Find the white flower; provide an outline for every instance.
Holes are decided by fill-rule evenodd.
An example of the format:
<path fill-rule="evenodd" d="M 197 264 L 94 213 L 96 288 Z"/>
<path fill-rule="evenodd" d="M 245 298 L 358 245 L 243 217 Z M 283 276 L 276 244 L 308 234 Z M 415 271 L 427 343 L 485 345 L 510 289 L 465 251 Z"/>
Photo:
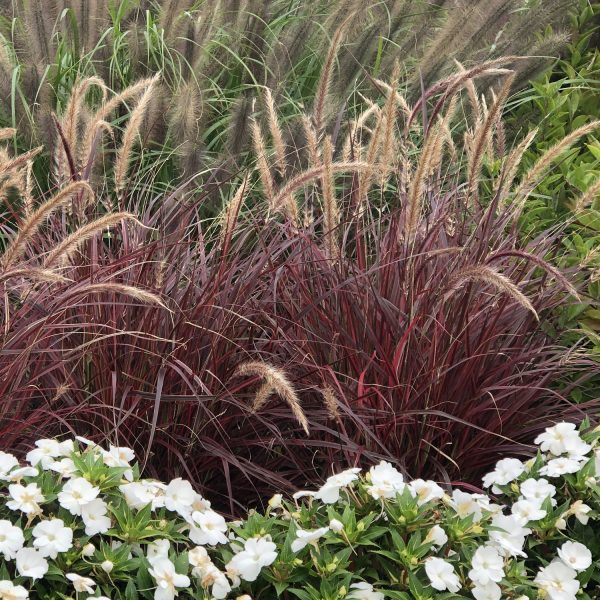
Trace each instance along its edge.
<path fill-rule="evenodd" d="M 580 500 L 576 500 L 571 506 L 568 512 L 569 514 L 573 514 L 580 523 L 587 526 L 589 519 L 588 513 L 592 511 L 591 507 L 585 504 Z"/>
<path fill-rule="evenodd" d="M 17 458 L 11 454 L 0 451 L 0 479 L 5 480 L 8 473 L 15 467 L 19 465 Z"/>
<path fill-rule="evenodd" d="M 13 470 L 4 477 L 3 478 L 5 481 L 16 482 L 18 483 L 24 477 L 34 477 L 38 475 L 38 471 L 37 468 L 26 466 L 28 467 L 21 467 Z"/>
<path fill-rule="evenodd" d="M 33 466 L 41 465 L 42 469 L 49 469 L 53 463 L 54 459 L 61 456 L 61 450 L 59 442 L 53 439 L 42 439 L 35 442 L 36 448 L 27 453 L 26 460 Z"/>
<path fill-rule="evenodd" d="M 125 447 L 118 447 L 110 445 L 108 451 L 103 451 L 102 454 L 104 464 L 109 467 L 118 467 L 127 469 L 124 473 L 125 478 L 130 481 L 133 479 L 133 472 L 131 468 L 130 462 L 135 459 L 135 454 L 132 449 Z"/>
<path fill-rule="evenodd" d="M 227 574 L 232 574 L 234 578 L 238 577 L 246 581 L 251 582 L 255 581 L 263 567 L 271 565 L 277 559 L 276 545 L 270 539 L 262 538 L 251 538 L 245 542 L 243 550 L 235 555 L 226 566 Z"/>
<path fill-rule="evenodd" d="M 578 472 L 583 465 L 586 459 L 582 457 L 560 457 L 549 460 L 540 470 L 540 474 L 550 477 L 557 477 L 561 475 Z"/>
<path fill-rule="evenodd" d="M 168 486 L 159 482 L 149 481 L 138 481 L 120 485 L 119 489 L 123 494 L 128 507 L 139 510 L 151 503 L 153 510 L 165 504 L 164 492 Z"/>
<path fill-rule="evenodd" d="M 188 518 L 192 511 L 192 505 L 196 499 L 196 494 L 190 482 L 177 477 L 171 481 L 167 486 L 164 493 L 164 506 L 169 510 L 177 513 L 184 518 Z"/>
<path fill-rule="evenodd" d="M 592 563 L 592 555 L 589 549 L 584 545 L 578 542 L 566 541 L 558 550 L 558 555 L 564 564 L 578 572 L 586 570 Z"/>
<path fill-rule="evenodd" d="M 86 557 L 92 557 L 95 552 L 95 547 L 92 543 L 88 543 L 83 546 L 82 551 L 82 555 Z"/>
<path fill-rule="evenodd" d="M 203 572 L 201 576 L 201 583 L 204 588 L 208 588 L 211 587 L 211 596 L 217 600 L 223 600 L 231 590 L 231 586 L 224 573 L 223 573 L 215 566 L 211 563 Z"/>
<path fill-rule="evenodd" d="M 444 545 L 448 541 L 448 537 L 443 528 L 438 525 L 434 525 L 429 531 L 426 536 L 424 542 L 426 543 L 430 543 L 434 546 L 440 547 Z"/>
<path fill-rule="evenodd" d="M 368 474 L 368 478 L 371 484 L 367 488 L 369 494 L 376 499 L 384 498 L 391 499 L 395 498 L 397 494 L 401 494 L 406 486 L 403 476 L 399 471 L 388 462 L 382 460 L 378 465 L 371 467 Z"/>
<path fill-rule="evenodd" d="M 152 564 L 156 559 L 163 558 L 168 558 L 170 548 L 170 544 L 169 540 L 163 539 L 159 539 L 148 545 L 147 550 L 147 557 L 148 561 Z"/>
<path fill-rule="evenodd" d="M 74 450 L 74 439 L 66 439 L 59 443 L 59 452 L 60 452 L 59 456 L 64 457 L 70 457 Z"/>
<path fill-rule="evenodd" d="M 321 501 L 326 504 L 332 504 L 338 501 L 340 494 L 340 489 L 349 485 L 358 478 L 358 474 L 361 469 L 359 468 L 351 468 L 328 478 L 325 483 L 314 495 L 316 499 Z"/>
<path fill-rule="evenodd" d="M 532 521 L 538 521 L 546 516 L 546 511 L 541 508 L 537 500 L 533 500 L 521 499 L 514 503 L 511 510 L 513 517 L 514 515 L 523 526 Z"/>
<path fill-rule="evenodd" d="M 409 483 L 409 488 L 417 498 L 417 504 L 420 506 L 433 500 L 442 498 L 445 494 L 444 490 L 439 485 L 432 481 L 419 479 L 416 479 Z"/>
<path fill-rule="evenodd" d="M 105 501 L 99 498 L 96 498 L 83 506 L 81 510 L 82 519 L 85 525 L 85 531 L 86 535 L 91 536 L 101 533 L 107 532 L 111 526 L 111 520 L 109 516 L 107 516 L 108 511 L 108 507 Z"/>
<path fill-rule="evenodd" d="M 579 583 L 576 579 L 577 572 L 560 561 L 554 561 L 547 566 L 540 569 L 534 580 L 545 593 L 550 600 L 576 600 L 576 594 L 579 589 Z"/>
<path fill-rule="evenodd" d="M 117 447 L 109 444 L 109 450 L 103 453 L 103 461 L 106 466 L 111 467 L 129 467 L 131 461 L 135 459 L 135 454 L 133 450 L 127 447 Z"/>
<path fill-rule="evenodd" d="M 33 544 L 39 551 L 41 556 L 55 559 L 59 553 L 66 552 L 72 547 L 73 531 L 71 528 L 65 526 L 62 519 L 54 518 L 39 523 L 33 528 L 32 535 L 35 538 Z"/>
<path fill-rule="evenodd" d="M 488 487 L 492 485 L 497 486 L 501 486 L 506 485 L 519 477 L 526 469 L 525 465 L 520 460 L 513 458 L 507 458 L 499 461 L 497 463 L 494 470 L 483 477 L 483 486 Z"/>
<path fill-rule="evenodd" d="M 190 538 L 193 543 L 200 545 L 210 545 L 223 544 L 227 543 L 227 537 L 225 533 L 227 530 L 227 525 L 225 519 L 219 514 L 211 510 L 203 512 L 193 511 L 191 519 Z"/>
<path fill-rule="evenodd" d="M 77 469 L 72 459 L 70 458 L 62 458 L 61 460 L 53 462 L 50 466 L 50 469 L 60 474 L 64 478 L 70 478 L 76 473 Z"/>
<path fill-rule="evenodd" d="M 491 531 L 489 533 L 490 542 L 501 554 L 505 556 L 509 555 L 515 557 L 519 556 L 526 557 L 522 549 L 527 535 L 531 533 L 530 529 L 523 527 L 519 520 L 514 516 L 507 516 L 499 514 L 492 518 L 491 525 L 500 529 Z"/>
<path fill-rule="evenodd" d="M 24 600 L 29 598 L 29 594 L 27 590 L 23 587 L 19 585 L 15 586 L 11 581 L 7 580 L 2 580 L 0 583 L 0 599 L 5 600 Z"/>
<path fill-rule="evenodd" d="M 100 565 L 103 571 L 108 574 L 112 571 L 114 567 L 114 563 L 113 562 L 109 560 L 105 560 Z"/>
<path fill-rule="evenodd" d="M 15 526 L 8 520 L 0 520 L 0 552 L 6 560 L 13 560 L 16 556 L 17 552 L 24 546 L 24 536 L 22 531 L 19 527 Z"/>
<path fill-rule="evenodd" d="M 556 456 L 566 453 L 572 456 L 574 455 L 581 456 L 590 452 L 591 446 L 582 441 L 577 431 L 575 424 L 562 422 L 552 427 L 546 428 L 545 432 L 537 436 L 534 442 L 539 445 L 542 452 L 549 452 Z"/>
<path fill-rule="evenodd" d="M 43 578 L 48 570 L 48 563 L 46 559 L 42 557 L 40 553 L 33 548 L 24 547 L 18 551 L 16 557 L 16 568 L 19 574 L 24 577 L 28 577 L 34 580 Z"/>
<path fill-rule="evenodd" d="M 470 494 L 457 489 L 454 489 L 449 504 L 462 519 L 472 514 L 474 522 L 479 522 L 482 517 L 482 509 L 480 501 L 482 495 L 478 494 Z"/>
<path fill-rule="evenodd" d="M 470 579 L 475 583 L 481 586 L 485 586 L 491 582 L 500 582 L 504 576 L 504 563 L 503 559 L 495 548 L 488 546 L 481 546 L 475 552 L 472 559 L 472 568 L 469 572 Z"/>
<path fill-rule="evenodd" d="M 71 573 L 67 573 L 66 576 L 72 583 L 74 588 L 77 593 L 81 593 L 86 592 L 90 594 L 94 593 L 94 588 L 96 584 L 91 578 L 81 576 L 77 574 Z"/>
<path fill-rule="evenodd" d="M 296 532 L 296 539 L 292 541 L 291 548 L 292 552 L 296 553 L 304 548 L 309 544 L 316 545 L 316 542 L 329 531 L 329 527 L 323 527 L 315 530 L 306 530 L 298 529 Z"/>
<path fill-rule="evenodd" d="M 501 588 L 497 584 L 490 580 L 486 585 L 476 584 L 471 591 L 471 592 L 476 600 L 501 600 Z"/>
<path fill-rule="evenodd" d="M 430 557 L 425 562 L 425 570 L 433 588 L 439 591 L 447 590 L 455 594 L 460 588 L 460 581 L 451 564 L 440 558 L 434 557 Z"/>
<path fill-rule="evenodd" d="M 554 497 L 556 493 L 556 488 L 545 479 L 540 479 L 538 480 L 530 478 L 521 483 L 520 490 L 521 494 L 525 499 L 537 502 L 540 506 L 549 496 L 551 498 L 551 502 L 554 507 L 556 504 Z"/>
<path fill-rule="evenodd" d="M 350 585 L 350 590 L 347 596 L 346 595 L 347 600 L 384 600 L 384 594 L 374 590 L 373 586 L 366 582 L 359 582 Z"/>
<path fill-rule="evenodd" d="M 212 564 L 212 562 L 206 550 L 203 546 L 197 546 L 188 552 L 188 559 L 190 566 L 194 567 L 194 570 L 198 569 L 202 570 Z"/>
<path fill-rule="evenodd" d="M 63 487 L 62 491 L 58 495 L 58 501 L 60 505 L 74 515 L 81 515 L 83 507 L 91 502 L 97 497 L 100 492 L 99 488 L 95 487 L 83 477 L 78 477 L 69 480 Z"/>
<path fill-rule="evenodd" d="M 39 487 L 35 483 L 31 483 L 26 486 L 19 484 L 12 484 L 8 486 L 9 493 L 12 499 L 5 504 L 10 510 L 19 510 L 27 514 L 40 512 L 39 503 L 43 502 L 44 498 Z"/>
<path fill-rule="evenodd" d="M 172 600 L 178 593 L 177 588 L 186 588 L 190 586 L 190 580 L 186 575 L 178 574 L 175 570 L 173 563 L 167 558 L 161 557 L 153 561 L 152 566 L 149 570 L 150 575 L 154 578 L 158 586 L 154 596 L 155 600 Z"/>

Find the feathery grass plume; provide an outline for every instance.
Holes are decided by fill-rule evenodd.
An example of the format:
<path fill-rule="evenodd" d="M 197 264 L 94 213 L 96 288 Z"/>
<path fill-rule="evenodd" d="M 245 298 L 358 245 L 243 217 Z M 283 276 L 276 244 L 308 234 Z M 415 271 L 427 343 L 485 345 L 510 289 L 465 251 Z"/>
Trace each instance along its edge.
<path fill-rule="evenodd" d="M 371 134 L 364 161 L 370 167 L 359 175 L 356 191 L 357 203 L 356 212 L 357 216 L 361 216 L 365 207 L 366 201 L 366 197 L 372 185 L 376 171 L 380 168 L 377 160 L 380 150 L 382 137 L 381 133 L 384 125 L 384 118 L 383 111 L 379 111 L 377 115 L 377 119 L 375 127 Z"/>
<path fill-rule="evenodd" d="M 121 294 L 132 298 L 146 304 L 151 304 L 158 305 L 168 310 L 166 306 L 157 295 L 137 287 L 128 285 L 108 282 L 87 284 L 66 291 L 65 296 L 66 298 L 77 295 L 86 295 L 108 293 L 112 293 Z"/>
<path fill-rule="evenodd" d="M 506 205 L 506 191 L 511 188 L 519 167 L 521 160 L 537 134 L 538 130 L 537 128 L 529 132 L 525 138 L 515 147 L 511 151 L 505 159 L 499 179 L 495 190 L 495 194 L 499 199 L 499 207 Z"/>
<path fill-rule="evenodd" d="M 4 172 L 15 171 L 26 165 L 30 161 L 38 155 L 40 154 L 43 148 L 41 146 L 34 149 L 24 153 L 20 154 L 13 158 L 9 158 L 3 162 L 0 163 L 0 172 Z"/>
<path fill-rule="evenodd" d="M 323 128 L 327 97 L 328 97 L 332 79 L 334 63 L 341 43 L 344 30 L 354 16 L 351 12 L 339 26 L 335 32 L 333 37 L 324 63 L 321 72 L 315 96 L 313 111 L 313 121 L 318 135 L 320 135 Z"/>
<path fill-rule="evenodd" d="M 590 206 L 595 199 L 600 196 L 600 179 L 590 185 L 588 188 L 573 201 L 571 206 L 572 210 L 576 213 L 580 212 Z"/>
<path fill-rule="evenodd" d="M 224 208 L 219 219 L 220 225 L 220 245 L 224 252 L 226 251 L 238 221 L 239 214 L 248 193 L 248 186 L 249 176 L 246 175 L 233 196 Z"/>
<path fill-rule="evenodd" d="M 70 165 L 68 164 L 67 147 L 71 153 L 73 159 L 79 162 L 82 157 L 82 150 L 80 142 L 80 125 L 83 113 L 85 116 L 85 97 L 88 90 L 93 86 L 98 87 L 101 91 L 103 103 L 106 99 L 108 91 L 103 81 L 97 77 L 89 77 L 78 81 L 74 86 L 65 109 L 59 121 L 64 139 L 57 135 L 54 145 L 55 151 L 53 156 L 54 162 L 54 179 L 60 187 L 70 180 L 72 175 Z M 75 167 L 80 166 L 75 163 Z"/>
<path fill-rule="evenodd" d="M 121 145 L 117 152 L 115 163 L 115 176 L 114 174 L 115 187 L 118 194 L 122 191 L 124 187 L 133 148 L 146 112 L 152 98 L 153 90 L 159 79 L 160 75 L 156 74 L 149 82 L 147 87 L 141 96 L 130 116 L 129 120 L 125 128 Z"/>
<path fill-rule="evenodd" d="M 234 375 L 242 377 L 247 376 L 251 376 L 260 377 L 264 382 L 254 400 L 252 408 L 253 412 L 258 411 L 266 402 L 271 393 L 275 393 L 288 404 L 295 418 L 302 427 L 307 435 L 309 434 L 308 422 L 303 410 L 298 396 L 283 370 L 263 362 L 254 361 L 241 364 L 236 370 Z"/>
<path fill-rule="evenodd" d="M 540 178 L 547 170 L 553 162 L 565 152 L 578 140 L 582 137 L 592 132 L 600 126 L 600 120 L 595 120 L 578 128 L 567 135 L 545 152 L 525 175 L 515 192 L 513 200 L 517 214 L 520 213 L 527 198 L 539 182 Z"/>
<path fill-rule="evenodd" d="M 522 259 L 539 267 L 557 280 L 564 289 L 578 301 L 580 301 L 580 296 L 577 290 L 559 270 L 547 261 L 531 253 L 514 249 L 516 250 L 507 250 L 494 254 L 488 258 L 487 262 L 490 263 L 501 259 L 514 257 Z"/>
<path fill-rule="evenodd" d="M 325 386 L 320 390 L 322 395 L 327 412 L 332 419 L 337 420 L 340 416 L 338 405 L 338 400 L 336 394 L 331 386 Z"/>
<path fill-rule="evenodd" d="M 467 199 L 472 199 L 473 205 L 479 201 L 478 189 L 479 185 L 479 178 L 484 155 L 487 147 L 489 147 L 494 126 L 497 122 L 508 96 L 515 76 L 514 73 L 506 77 L 496 97 L 485 118 L 476 128 L 474 132 L 472 146 L 469 144 L 467 179 L 468 177 Z"/>
<path fill-rule="evenodd" d="M 477 91 L 474 83 L 472 79 L 467 79 L 465 86 L 467 92 L 467 96 L 470 104 L 473 122 L 474 126 L 481 118 L 481 108 Z M 458 68 L 461 73 L 466 71 L 465 67 L 456 59 L 453 61 Z"/>
<path fill-rule="evenodd" d="M 308 159 L 308 167 L 317 167 L 321 165 L 321 158 L 317 135 L 311 120 L 309 116 L 303 113 L 302 116 L 302 124 L 306 145 L 306 151 Z M 314 221 L 314 214 L 315 210 L 314 203 L 315 194 L 314 189 L 307 192 L 305 198 L 303 220 L 304 227 L 308 228 Z"/>
<path fill-rule="evenodd" d="M 500 68 L 498 66 L 517 61 L 523 60 L 523 57 L 513 56 L 507 56 L 498 59 L 487 61 L 476 66 L 459 73 L 455 73 L 441 80 L 427 90 L 427 97 L 422 97 L 416 102 L 408 119 L 409 126 L 421 109 L 423 103 L 429 98 L 441 93 L 441 95 L 430 115 L 430 122 L 435 122 L 435 118 L 442 109 L 447 100 L 465 85 L 468 81 L 483 77 L 506 75 L 510 74 L 514 70 L 505 68 Z"/>
<path fill-rule="evenodd" d="M 485 265 L 475 265 L 461 270 L 452 277 L 448 285 L 450 293 L 457 291 L 465 285 L 474 282 L 481 282 L 489 285 L 498 291 L 503 292 L 512 298 L 519 304 L 532 313 L 539 322 L 539 316 L 530 301 L 510 279 L 493 268 Z"/>
<path fill-rule="evenodd" d="M 196 160 L 200 152 L 200 147 L 202 140 L 201 121 L 204 109 L 201 92 L 196 80 L 183 82 L 172 100 L 172 104 L 168 118 L 169 126 L 178 145 L 177 153 L 183 157 L 186 164 L 184 170 L 186 174 L 192 175 L 198 165 Z"/>
<path fill-rule="evenodd" d="M 450 124 L 455 114 L 458 104 L 459 97 L 455 94 L 450 101 L 445 115 L 438 120 L 439 133 L 440 137 L 437 144 L 432 148 L 431 157 L 426 177 L 430 176 L 441 166 L 444 154 L 444 150 L 447 145 L 453 153 L 455 150 Z"/>
<path fill-rule="evenodd" d="M 396 104 L 407 117 L 411 114 L 412 110 L 404 97 L 398 90 L 393 84 L 394 79 L 399 79 L 400 69 L 399 64 L 396 60 L 392 74 L 392 83 L 388 83 L 380 79 L 374 79 L 374 83 L 378 86 L 384 89 L 387 94 L 392 94 L 395 100 Z"/>
<path fill-rule="evenodd" d="M 284 209 L 296 191 L 306 184 L 312 182 L 322 176 L 324 169 L 323 165 L 306 170 L 289 179 L 285 185 L 279 190 L 273 200 L 272 204 L 275 211 Z M 366 162 L 345 162 L 333 163 L 331 166 L 331 173 L 358 171 L 377 171 L 376 167 Z"/>
<path fill-rule="evenodd" d="M 275 194 L 274 189 L 274 185 L 269 164 L 267 160 L 266 152 L 267 152 L 260 124 L 254 119 L 251 125 L 251 131 L 254 150 L 256 157 L 256 161 L 257 169 L 264 193 L 269 205 L 270 210 L 274 210 L 274 200 Z"/>
<path fill-rule="evenodd" d="M 274 100 L 270 89 L 266 88 L 264 94 L 264 100 L 267 112 L 267 118 L 272 141 L 275 152 L 275 164 L 280 175 L 284 178 L 286 170 L 286 156 L 285 145 L 283 139 L 283 135 L 280 126 Z"/>
<path fill-rule="evenodd" d="M 130 221 L 140 223 L 133 214 L 125 212 L 110 213 L 83 225 L 56 245 L 46 256 L 43 263 L 45 268 L 50 268 L 56 266 L 63 266 L 69 261 L 84 242 L 104 230 L 112 227 L 123 221 Z"/>
<path fill-rule="evenodd" d="M 400 71 L 399 63 L 396 62 L 392 75 L 389 88 L 387 92 L 387 97 L 383 108 L 381 117 L 382 121 L 382 137 L 379 161 L 381 171 L 380 178 L 381 185 L 384 186 L 386 178 L 394 168 L 394 157 L 396 146 L 395 132 L 396 122 L 396 108 L 397 104 L 396 95 L 396 91 L 398 87 Z"/>
<path fill-rule="evenodd" d="M 443 119 L 438 119 L 438 123 L 431 127 L 426 138 L 418 161 L 416 170 L 412 176 L 408 185 L 408 194 L 404 214 L 405 212 L 404 238 L 408 243 L 412 242 L 417 232 L 419 220 L 421 215 L 426 182 L 431 173 L 431 170 L 434 165 L 435 158 L 440 156 L 445 137 L 446 137 L 444 127 L 440 125 Z"/>
<path fill-rule="evenodd" d="M 326 135 L 323 145 L 323 172 L 321 180 L 322 193 L 323 197 L 323 228 L 325 236 L 325 243 L 329 257 L 335 260 L 339 258 L 340 253 L 340 249 L 337 237 L 337 228 L 339 224 L 339 208 L 337 202 L 335 191 L 335 182 L 332 168 L 333 160 L 333 144 L 330 137 Z"/>
<path fill-rule="evenodd" d="M 16 135 L 17 131 L 16 129 L 7 127 L 8 128 L 1 128 L 0 131 L 0 141 L 2 141 L 13 138 Z"/>
<path fill-rule="evenodd" d="M 90 186 L 86 183 L 81 181 L 71 183 L 37 208 L 34 212 L 21 223 L 16 235 L 9 243 L 1 259 L 4 268 L 7 269 L 17 260 L 21 258 L 25 250 L 27 244 L 37 232 L 43 223 L 55 210 L 71 201 L 75 194 L 81 193 L 93 196 L 93 192 Z"/>
<path fill-rule="evenodd" d="M 306 146 L 309 166 L 316 167 L 321 164 L 317 134 L 309 116 L 305 114 L 302 114 L 302 125 L 306 141 Z"/>
<path fill-rule="evenodd" d="M 381 110 L 379 106 L 367 98 L 361 96 L 361 99 L 368 104 L 368 108 L 361 112 L 358 117 L 350 122 L 348 128 L 342 152 L 342 161 L 347 162 L 360 157 L 361 147 L 362 140 L 358 136 L 362 133 L 362 129 L 366 127 L 366 123 L 369 118 L 374 115 L 378 120 L 381 112 Z"/>
<path fill-rule="evenodd" d="M 80 147 L 79 160 L 81 164 L 86 165 L 92 160 L 95 146 L 99 141 L 103 131 L 112 136 L 113 128 L 108 121 L 113 112 L 121 105 L 135 99 L 139 96 L 153 84 L 154 77 L 142 79 L 104 102 L 89 118 L 89 124 L 85 131 L 84 140 Z"/>
<path fill-rule="evenodd" d="M 23 278 L 38 282 L 53 283 L 63 283 L 69 280 L 53 270 L 27 266 L 15 268 L 8 271 L 0 272 L 0 282 L 6 281 L 12 278 Z"/>
<path fill-rule="evenodd" d="M 28 160 L 26 166 L 25 184 L 23 190 L 23 208 L 24 214 L 26 218 L 30 216 L 33 209 L 34 202 L 33 197 L 33 160 Z"/>

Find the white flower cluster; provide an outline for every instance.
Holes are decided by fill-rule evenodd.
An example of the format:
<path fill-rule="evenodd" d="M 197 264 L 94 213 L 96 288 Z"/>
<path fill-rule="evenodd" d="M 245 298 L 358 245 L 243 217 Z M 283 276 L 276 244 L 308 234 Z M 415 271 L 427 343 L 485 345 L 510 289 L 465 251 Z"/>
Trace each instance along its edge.
<path fill-rule="evenodd" d="M 16 600 L 41 597 L 61 580 L 65 598 L 74 591 L 77 598 L 125 597 L 122 587 L 136 569 L 146 574 L 147 581 L 139 580 L 135 597 L 145 597 L 148 589 L 155 600 L 172 600 L 180 594 L 205 595 L 220 600 L 234 594 L 241 600 L 252 600 L 243 591 L 278 584 L 282 590 L 295 569 L 308 569 L 321 563 L 321 553 L 327 557 L 325 573 L 332 577 L 346 548 L 358 566 L 362 535 L 366 535 L 364 555 L 370 570 L 377 553 L 368 558 L 375 540 L 389 540 L 379 548 L 383 556 L 397 556 L 403 568 L 430 590 L 471 595 L 475 600 L 526 599 L 539 596 L 548 600 L 579 600 L 599 558 L 580 540 L 570 538 L 574 523 L 580 530 L 598 517 L 598 510 L 596 477 L 600 477 L 600 450 L 596 436 L 583 439 L 573 424 L 559 423 L 536 438 L 541 454 L 525 463 L 515 458 L 503 458 L 482 482 L 497 496 L 444 489 L 435 482 L 420 479 L 409 481 L 388 461 L 371 467 L 363 479 L 356 467 L 329 477 L 320 489 L 295 493 L 293 506 L 277 493 L 269 502 L 269 515 L 248 517 L 247 521 L 228 523 L 188 481 L 177 477 L 168 483 L 140 479 L 131 449 L 113 446 L 106 450 L 81 437 L 74 441 L 38 440 L 23 466 L 10 454 L 0 453 L 0 489 L 5 491 L 0 503 L 0 566 L 10 577 L 0 578 L 0 600 Z M 357 567 L 356 576 L 336 593 L 340 600 L 383 600 L 385 592 L 365 580 L 365 567 Z M 324 595 L 306 584 L 312 593 L 300 598 L 318 598 Z M 360 508 L 367 516 L 358 524 L 353 512 Z M 297 504 L 301 498 L 309 498 L 308 507 Z M 538 554 L 538 548 L 551 548 L 550 554 Z M 417 537 L 410 539 L 408 522 Z M 397 526 L 395 537 L 384 537 Z"/>
<path fill-rule="evenodd" d="M 14 571 L 21 584 L 8 580 L 0 580 L 0 600 L 23 599 L 31 597 L 26 581 L 36 582 L 46 577 L 50 569 L 49 559 L 54 561 L 66 553 L 76 552 L 83 558 L 89 559 L 97 554 L 94 538 L 107 533 L 115 524 L 115 506 L 121 501 L 134 512 L 150 507 L 152 512 L 172 513 L 180 518 L 179 535 L 185 533 L 189 542 L 196 545 L 187 553 L 192 577 L 215 598 L 222 599 L 243 581 L 255 581 L 262 568 L 271 565 L 277 557 L 275 544 L 266 537 L 248 539 L 221 571 L 214 565 L 205 547 L 229 544 L 228 525 L 222 515 L 211 509 L 210 503 L 194 490 L 190 482 L 177 477 L 168 484 L 150 480 L 135 480 L 131 463 L 135 454 L 128 448 L 111 446 L 106 450 L 84 438 L 75 438 L 87 449 L 82 453 L 77 451 L 74 441 L 39 440 L 25 458 L 29 465 L 22 467 L 13 455 L 0 451 L 0 480 L 9 484 L 7 498 L 4 504 L 18 518 L 21 513 L 27 518 L 26 527 L 22 528 L 8 519 L 0 519 L 0 554 L 6 563 L 14 563 Z M 154 600 L 173 600 L 182 589 L 191 587 L 190 577 L 178 571 L 172 559 L 175 554 L 168 539 L 159 539 L 147 545 L 145 557 L 150 567 L 148 571 L 156 585 Z M 82 473 L 76 461 L 89 453 L 106 467 L 119 469 L 118 485 L 103 497 L 101 486 L 93 484 L 88 473 Z M 65 578 L 77 595 L 84 593 L 99 599 L 106 597 L 94 595 L 97 581 L 76 573 L 64 573 Z M 40 484 L 45 472 L 56 474 L 59 490 L 46 496 Z M 108 558 L 98 565 L 103 574 L 110 575 L 116 565 Z M 55 516 L 55 509 L 46 513 L 44 505 L 51 502 L 53 496 L 64 519 Z M 138 556 L 144 557 L 144 550 L 139 542 L 132 547 Z M 112 548 L 119 548 L 120 542 L 113 541 Z"/>

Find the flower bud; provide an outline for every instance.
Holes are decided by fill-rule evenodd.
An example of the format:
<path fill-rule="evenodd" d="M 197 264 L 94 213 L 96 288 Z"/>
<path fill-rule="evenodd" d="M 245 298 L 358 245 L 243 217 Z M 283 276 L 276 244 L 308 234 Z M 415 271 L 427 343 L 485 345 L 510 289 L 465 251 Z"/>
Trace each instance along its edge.
<path fill-rule="evenodd" d="M 106 560 L 101 563 L 101 567 L 104 572 L 108 574 L 109 573 L 113 570 L 114 566 L 113 562 L 109 560 Z"/>
<path fill-rule="evenodd" d="M 332 519 L 329 524 L 330 529 L 334 532 L 337 533 L 341 532 L 344 528 L 344 526 L 340 521 L 336 519 Z"/>
<path fill-rule="evenodd" d="M 555 525 L 556 529 L 561 530 L 563 530 L 567 528 L 567 524 L 565 519 L 562 517 L 561 517 L 556 521 Z"/>
<path fill-rule="evenodd" d="M 82 555 L 86 557 L 92 557 L 95 551 L 95 547 L 92 543 L 88 543 L 83 546 L 82 551 Z"/>

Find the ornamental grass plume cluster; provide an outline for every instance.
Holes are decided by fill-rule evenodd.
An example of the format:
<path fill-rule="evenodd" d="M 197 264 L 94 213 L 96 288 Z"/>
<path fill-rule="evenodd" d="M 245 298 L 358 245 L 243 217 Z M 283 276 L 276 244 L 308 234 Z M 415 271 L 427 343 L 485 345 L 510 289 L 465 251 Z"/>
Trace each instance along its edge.
<path fill-rule="evenodd" d="M 99 79 L 81 79 L 66 110 L 53 122 L 64 146 L 54 161 L 61 210 L 35 213 L 36 228 L 25 218 L 32 185 L 13 185 L 3 227 L 24 265 L 52 267 L 65 281 L 28 284 L 16 279 L 6 289 L 0 357 L 0 438 L 2 447 L 20 455 L 31 441 L 75 431 L 99 443 L 116 435 L 139 455 L 144 473 L 162 479 L 186 476 L 233 514 L 279 490 L 292 492 L 351 462 L 402 459 L 404 470 L 422 478 L 474 482 L 508 451 L 529 455 L 533 438 L 552 422 L 563 419 L 578 421 L 598 411 L 598 399 L 576 405 L 568 398 L 599 366 L 576 351 L 559 347 L 550 334 L 555 307 L 579 295 L 577 276 L 557 270 L 548 261 L 562 230 L 555 228 L 530 241 L 520 239 L 518 224 L 523 204 L 536 189 L 533 174 L 513 182 L 523 145 L 507 149 L 499 116 L 513 77 L 514 56 L 462 68 L 426 90 L 415 104 L 404 98 L 399 74 L 372 95 L 364 112 L 332 129 L 317 129 L 317 113 L 296 115 L 297 125 L 306 129 L 305 169 L 294 171 L 279 150 L 277 128 L 282 116 L 270 100 L 268 128 L 256 121 L 257 169 L 237 175 L 219 220 L 204 219 L 202 209 L 209 192 L 191 192 L 183 186 L 165 195 L 152 195 L 134 178 L 130 150 L 137 142 L 145 100 L 158 81 L 148 79 L 114 96 Z M 125 99 L 133 111 L 115 143 L 106 117 Z M 481 94 L 472 82 L 497 77 L 497 88 Z M 541 177 L 553 165 L 544 155 L 532 172 Z M 582 126 L 567 143 L 589 134 L 594 124 Z"/>
<path fill-rule="evenodd" d="M 290 501 L 276 494 L 265 512 L 252 511 L 240 520 L 227 522 L 188 481 L 177 477 L 168 483 L 142 478 L 131 448 L 111 446 L 105 449 L 84 438 L 39 439 L 22 464 L 9 453 L 0 453 L 0 594 L 6 599 L 100 598 L 172 600 L 177 597 L 210 598 L 270 598 L 290 595 L 304 600 L 463 599 L 488 600 L 512 599 L 593 600 L 600 590 L 600 545 L 596 529 L 600 511 L 600 432 L 584 424 L 579 431 L 573 423 L 560 422 L 537 436 L 538 454 L 525 463 L 515 458 L 504 458 L 483 481 L 493 494 L 451 488 L 426 479 L 407 480 L 391 463 L 383 461 L 363 472 L 357 467 L 332 475 L 318 490 L 297 492 Z M 576 461 L 577 469 L 556 468 L 560 459 Z"/>
<path fill-rule="evenodd" d="M 523 4 L 517 0 L 460 2 L 391 0 L 363 2 L 352 0 L 321 1 L 253 0 L 174 0 L 155 2 L 144 0 L 44 0 L 43 11 L 33 0 L 4 0 L 0 4 L 0 92 L 7 102 L 0 119 L 19 130 L 19 142 L 25 146 L 43 143 L 53 155 L 61 149 L 60 138 L 52 126 L 52 112 L 63 109 L 79 77 L 100 77 L 116 93 L 160 70 L 164 75 L 149 99 L 143 134 L 152 158 L 147 162 L 136 154 L 145 169 L 154 170 L 156 161 L 165 163 L 157 183 L 157 190 L 183 175 L 186 179 L 207 170 L 206 180 L 223 179 L 236 173 L 249 146 L 254 98 L 265 86 L 273 90 L 274 98 L 292 109 L 320 97 L 321 117 L 331 117 L 354 91 L 369 85 L 370 77 L 389 77 L 397 57 L 410 77 L 411 100 L 419 96 L 422 80 L 427 88 L 453 68 L 453 59 L 473 63 L 508 54 L 528 54 L 535 58 L 519 65 L 521 85 L 564 48 L 569 38 L 569 15 L 579 4 L 578 0 L 548 0 Z M 297 131 L 286 131 L 284 142 L 297 142 Z M 321 71 L 328 71 L 327 86 L 318 84 Z M 332 52 L 325 58 L 320 52 L 334 40 Z M 326 91 L 331 101 L 324 104 Z"/>

